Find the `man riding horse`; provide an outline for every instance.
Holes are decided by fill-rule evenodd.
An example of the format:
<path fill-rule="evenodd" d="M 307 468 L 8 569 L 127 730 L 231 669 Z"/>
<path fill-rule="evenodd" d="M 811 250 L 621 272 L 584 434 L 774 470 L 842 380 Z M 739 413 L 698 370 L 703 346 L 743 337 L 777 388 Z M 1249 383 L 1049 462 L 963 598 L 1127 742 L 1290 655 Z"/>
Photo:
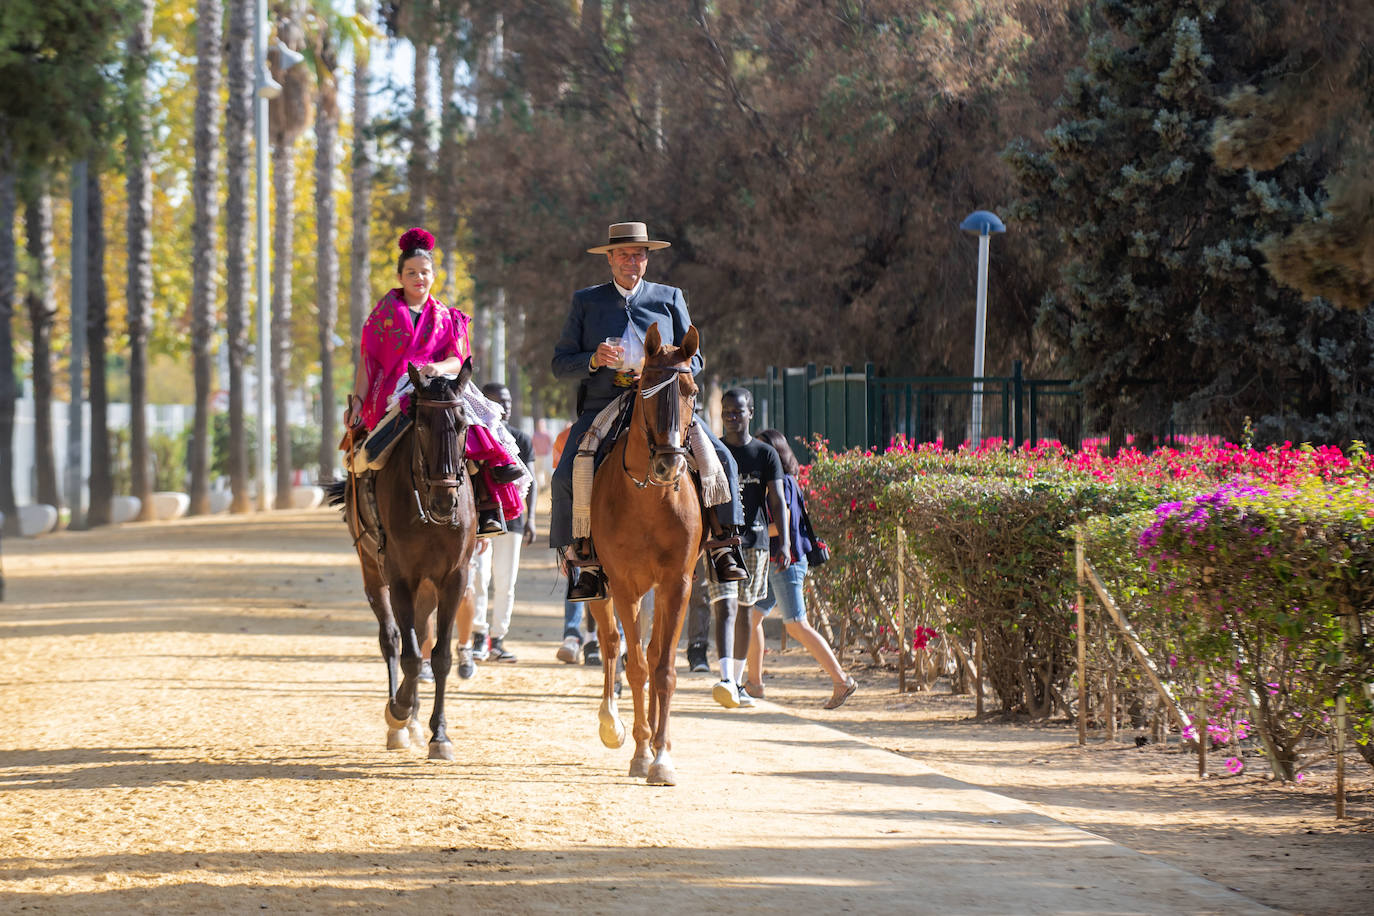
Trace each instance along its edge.
<path fill-rule="evenodd" d="M 573 471 L 579 443 L 603 409 L 635 387 L 644 357 L 644 340 L 650 327 L 656 325 L 664 345 L 680 345 L 691 324 L 682 290 L 644 280 L 649 251 L 668 248 L 669 242 L 650 239 L 644 222 L 612 223 L 606 244 L 587 249 L 591 254 L 606 254 L 613 281 L 577 291 L 572 298 L 570 312 L 554 351 L 552 366 L 556 378 L 579 380 L 578 415 L 567 440 L 575 447 L 565 448 L 553 477 L 551 498 L 550 547 L 561 550 L 568 566 L 568 597 L 571 601 L 605 598 L 606 586 L 590 537 L 573 537 Z M 718 581 L 740 581 L 747 577 L 739 550 L 737 530 L 743 523 L 735 463 L 728 450 L 708 429 L 702 429 L 718 464 L 724 471 L 728 492 L 701 499 L 712 538 L 706 541 L 711 571 Z M 699 352 L 690 361 L 693 376 L 705 365 Z M 711 456 L 696 456 L 699 463 Z"/>

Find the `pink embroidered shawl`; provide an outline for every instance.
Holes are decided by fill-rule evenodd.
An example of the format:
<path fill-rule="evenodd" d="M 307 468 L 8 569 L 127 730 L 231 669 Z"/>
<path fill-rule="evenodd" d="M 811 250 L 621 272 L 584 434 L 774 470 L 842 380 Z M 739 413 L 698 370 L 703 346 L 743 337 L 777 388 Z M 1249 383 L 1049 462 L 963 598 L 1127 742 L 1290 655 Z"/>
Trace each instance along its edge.
<path fill-rule="evenodd" d="M 468 327 L 471 318 L 459 310 L 447 307 L 431 296 L 424 305 L 417 322 L 413 322 L 401 288 L 390 290 L 374 307 L 362 330 L 361 353 L 368 384 L 361 415 L 364 425 L 371 430 L 385 413 L 387 401 L 409 364 L 436 362 L 455 356 L 466 358 L 471 355 Z"/>

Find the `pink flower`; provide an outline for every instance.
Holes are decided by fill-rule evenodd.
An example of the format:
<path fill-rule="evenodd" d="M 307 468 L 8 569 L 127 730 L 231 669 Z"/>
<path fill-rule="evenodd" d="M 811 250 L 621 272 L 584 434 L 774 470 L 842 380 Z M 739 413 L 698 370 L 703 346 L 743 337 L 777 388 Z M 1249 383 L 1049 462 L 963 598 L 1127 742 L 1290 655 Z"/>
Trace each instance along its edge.
<path fill-rule="evenodd" d="M 1226 760 L 1225 766 L 1232 775 L 1236 775 L 1240 773 L 1244 770 L 1244 763 L 1239 757 L 1231 757 Z"/>

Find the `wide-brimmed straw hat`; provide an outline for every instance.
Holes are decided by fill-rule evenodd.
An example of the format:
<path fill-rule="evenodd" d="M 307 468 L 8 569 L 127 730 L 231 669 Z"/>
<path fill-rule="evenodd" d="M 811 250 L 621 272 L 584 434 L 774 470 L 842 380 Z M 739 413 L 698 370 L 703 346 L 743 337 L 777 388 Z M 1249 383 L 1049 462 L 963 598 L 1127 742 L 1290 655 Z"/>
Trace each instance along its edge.
<path fill-rule="evenodd" d="M 670 242 L 649 239 L 646 224 L 642 222 L 623 222 L 609 225 L 607 243 L 588 249 L 588 253 L 598 254 L 608 252 L 619 247 L 643 247 L 649 250 L 658 250 L 670 247 Z"/>

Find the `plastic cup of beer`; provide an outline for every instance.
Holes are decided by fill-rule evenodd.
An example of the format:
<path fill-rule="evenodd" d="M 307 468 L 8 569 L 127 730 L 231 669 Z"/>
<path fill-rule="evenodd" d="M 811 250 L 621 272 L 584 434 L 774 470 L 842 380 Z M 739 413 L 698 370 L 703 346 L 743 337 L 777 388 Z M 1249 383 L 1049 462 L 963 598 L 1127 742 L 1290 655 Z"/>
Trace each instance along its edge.
<path fill-rule="evenodd" d="M 620 352 L 616 357 L 614 362 L 606 364 L 609 368 L 620 369 L 623 364 L 622 357 L 623 355 L 624 341 L 622 337 L 608 337 L 603 340 L 605 344 L 615 348 Z"/>

